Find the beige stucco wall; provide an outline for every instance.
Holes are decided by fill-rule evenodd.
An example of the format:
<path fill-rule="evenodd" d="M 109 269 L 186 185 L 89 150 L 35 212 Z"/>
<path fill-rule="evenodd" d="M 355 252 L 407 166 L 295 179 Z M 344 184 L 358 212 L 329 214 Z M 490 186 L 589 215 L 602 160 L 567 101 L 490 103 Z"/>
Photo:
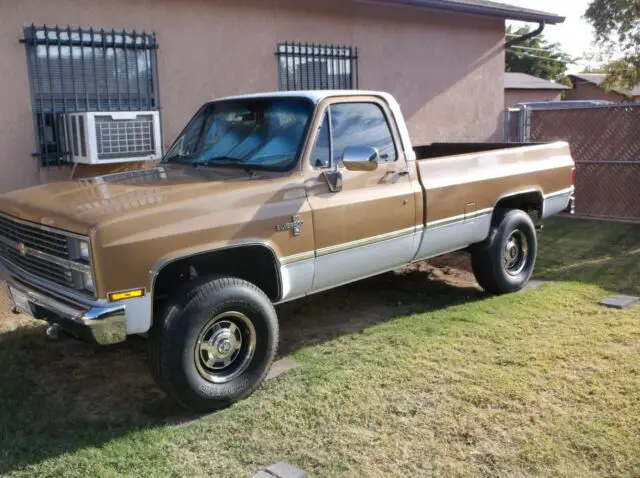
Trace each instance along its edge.
<path fill-rule="evenodd" d="M 170 143 L 202 102 L 218 96 L 277 89 L 277 65 L 274 53 L 278 41 L 321 42 L 357 46 L 360 51 L 360 88 L 391 91 L 398 98 L 409 121 L 410 131 L 417 142 L 464 140 L 479 141 L 501 138 L 503 101 L 504 24 L 502 20 L 456 14 L 441 13 L 408 7 L 387 7 L 350 1 L 238 0 L 4 0 L 0 2 L 0 57 L 3 63 L 0 81 L 0 193 L 69 174 L 67 169 L 40 169 L 31 154 L 34 149 L 34 135 L 24 46 L 18 42 L 24 24 L 41 24 L 156 31 L 159 43 L 158 62 L 165 145 Z"/>
<path fill-rule="evenodd" d="M 579 82 L 575 84 L 573 89 L 567 91 L 567 100 L 603 100 L 617 102 L 625 100 L 625 96 L 614 92 L 606 92 L 594 84 L 586 82 Z"/>
<path fill-rule="evenodd" d="M 535 90 L 513 89 L 506 89 L 504 103 L 506 109 L 519 103 L 549 101 L 561 101 L 562 91 L 554 90 Z"/>

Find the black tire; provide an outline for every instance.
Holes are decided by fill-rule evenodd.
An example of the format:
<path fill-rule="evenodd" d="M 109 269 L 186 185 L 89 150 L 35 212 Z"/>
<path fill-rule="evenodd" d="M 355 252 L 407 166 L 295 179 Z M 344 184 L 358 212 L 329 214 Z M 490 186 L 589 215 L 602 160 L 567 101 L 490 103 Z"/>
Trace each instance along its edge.
<path fill-rule="evenodd" d="M 480 286 L 486 291 L 493 294 L 501 294 L 514 292 L 523 288 L 529 280 L 534 270 L 537 250 L 537 238 L 534 224 L 530 216 L 522 210 L 500 210 L 495 213 L 489 237 L 483 242 L 475 245 L 471 248 L 472 268 L 475 277 Z M 521 250 L 526 248 L 526 252 L 521 256 L 515 257 L 512 262 L 511 255 L 519 243 Z"/>
<path fill-rule="evenodd" d="M 277 315 L 271 301 L 259 288 L 241 279 L 229 277 L 214 277 L 192 282 L 177 293 L 161 317 L 154 324 L 149 335 L 149 356 L 151 372 L 158 386 L 171 397 L 184 406 L 198 412 L 209 412 L 223 408 L 252 394 L 261 384 L 268 372 L 276 354 L 279 336 Z M 223 354 L 230 353 L 229 357 L 219 358 L 217 354 L 222 350 Z M 226 366 L 226 360 L 231 360 L 235 353 L 235 358 Z M 251 352 L 252 334 L 254 338 Z"/>

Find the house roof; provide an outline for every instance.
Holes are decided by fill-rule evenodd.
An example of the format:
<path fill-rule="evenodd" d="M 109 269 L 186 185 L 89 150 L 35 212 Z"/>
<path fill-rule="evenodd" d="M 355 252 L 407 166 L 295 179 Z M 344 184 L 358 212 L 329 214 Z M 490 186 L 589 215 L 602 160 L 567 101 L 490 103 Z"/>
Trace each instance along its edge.
<path fill-rule="evenodd" d="M 545 90 L 564 90 L 571 89 L 571 87 L 543 79 L 524 73 L 510 72 L 506 72 L 504 76 L 504 89 Z"/>
<path fill-rule="evenodd" d="M 374 0 L 378 3 L 382 3 L 408 5 L 433 9 L 481 15 L 512 20 L 516 20 L 528 22 L 544 22 L 550 24 L 564 23 L 565 17 L 541 11 L 485 0 Z"/>
<path fill-rule="evenodd" d="M 606 74 L 588 73 L 582 73 L 580 74 L 573 74 L 568 76 L 574 81 L 576 79 L 588 82 L 597 86 L 601 87 L 606 77 Z M 625 95 L 640 96 L 640 85 L 638 85 L 630 92 L 625 92 L 615 89 L 612 91 Z"/>

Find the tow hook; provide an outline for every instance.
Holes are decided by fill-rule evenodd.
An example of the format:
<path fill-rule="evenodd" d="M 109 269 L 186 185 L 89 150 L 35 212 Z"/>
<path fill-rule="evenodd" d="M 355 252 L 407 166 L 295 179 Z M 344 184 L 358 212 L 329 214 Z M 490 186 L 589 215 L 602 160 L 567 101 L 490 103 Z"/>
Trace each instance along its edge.
<path fill-rule="evenodd" d="M 46 332 L 46 336 L 53 341 L 57 341 L 60 340 L 60 335 L 61 329 L 59 325 L 57 324 L 51 324 L 47 327 Z"/>
<path fill-rule="evenodd" d="M 544 228 L 543 224 L 538 224 L 536 225 L 535 226 L 535 230 L 538 232 L 542 232 Z"/>
<path fill-rule="evenodd" d="M 17 306 L 12 306 L 10 310 L 11 312 L 12 313 L 17 315 L 21 313 Z"/>

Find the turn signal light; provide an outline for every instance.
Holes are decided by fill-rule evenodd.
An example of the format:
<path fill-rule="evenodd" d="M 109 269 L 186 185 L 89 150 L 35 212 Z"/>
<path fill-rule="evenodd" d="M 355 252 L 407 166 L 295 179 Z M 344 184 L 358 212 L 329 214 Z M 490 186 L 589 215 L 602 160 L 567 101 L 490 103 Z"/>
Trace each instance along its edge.
<path fill-rule="evenodd" d="M 126 291 L 117 292 L 109 293 L 108 296 L 108 300 L 111 302 L 134 298 L 143 297 L 145 294 L 145 289 L 144 288 L 140 289 L 134 289 Z"/>

